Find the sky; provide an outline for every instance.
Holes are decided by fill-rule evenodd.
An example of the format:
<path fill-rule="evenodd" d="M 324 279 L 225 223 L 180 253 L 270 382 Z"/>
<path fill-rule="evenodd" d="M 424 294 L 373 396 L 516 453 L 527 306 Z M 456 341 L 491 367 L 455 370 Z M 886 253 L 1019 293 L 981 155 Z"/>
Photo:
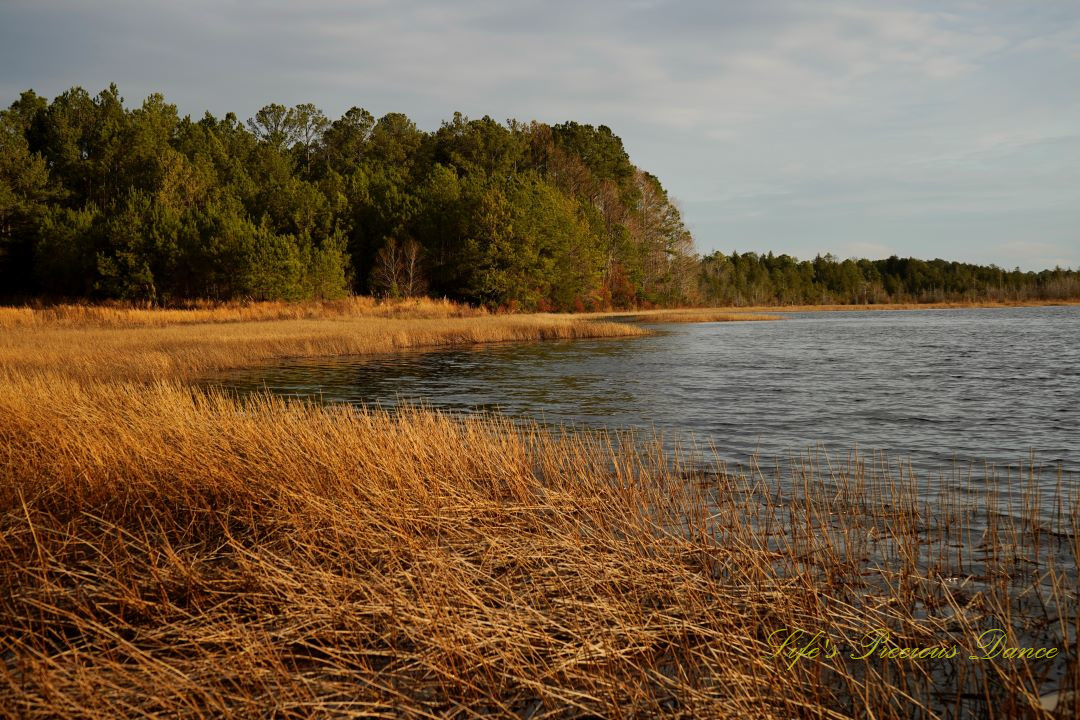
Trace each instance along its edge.
<path fill-rule="evenodd" d="M 333 119 L 355 104 L 374 113 L 403 112 L 429 131 L 459 110 L 469 117 L 605 124 L 621 137 L 634 163 L 658 176 L 679 205 L 699 251 L 784 252 L 805 259 L 830 252 L 838 257 L 934 257 L 1033 270 L 1056 266 L 1080 268 L 1080 1 L 886 3 L 881 0 L 698 0 L 492 1 L 196 0 L 153 3 L 142 0 L 0 0 L 0 102 L 6 107 L 28 88 L 50 98 L 77 84 L 94 93 L 115 82 L 130 106 L 159 91 L 184 114 L 250 117 L 264 104 L 313 102 Z"/>

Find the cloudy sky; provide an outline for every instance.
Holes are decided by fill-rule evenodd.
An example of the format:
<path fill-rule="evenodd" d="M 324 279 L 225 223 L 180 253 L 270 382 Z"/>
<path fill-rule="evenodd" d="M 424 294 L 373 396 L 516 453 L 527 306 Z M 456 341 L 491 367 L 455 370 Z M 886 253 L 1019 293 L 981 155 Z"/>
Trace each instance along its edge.
<path fill-rule="evenodd" d="M 76 84 L 95 92 L 115 81 L 130 105 L 159 90 L 184 113 L 250 116 L 263 104 L 313 102 L 334 118 L 355 104 L 379 114 L 403 111 L 428 130 L 458 110 L 471 117 L 607 124 L 622 137 L 634 162 L 659 176 L 679 204 L 702 252 L 731 249 L 878 258 L 893 254 L 938 257 L 1034 269 L 1056 265 L 1080 268 L 1080 2 L 910 2 L 836 0 L 670 1 L 465 0 L 450 2 L 307 0 L 198 0 L 152 3 L 141 0 L 0 0 L 0 101 L 6 106 L 28 87 L 49 98 Z"/>

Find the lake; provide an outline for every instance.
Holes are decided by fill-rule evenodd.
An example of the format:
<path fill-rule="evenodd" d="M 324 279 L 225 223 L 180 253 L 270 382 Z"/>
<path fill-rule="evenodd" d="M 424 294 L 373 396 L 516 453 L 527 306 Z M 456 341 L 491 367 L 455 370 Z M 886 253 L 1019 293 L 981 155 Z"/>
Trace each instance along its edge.
<path fill-rule="evenodd" d="M 459 412 L 495 411 L 519 418 L 597 428 L 638 429 L 714 446 L 720 459 L 741 464 L 755 454 L 762 463 L 799 455 L 812 448 L 846 456 L 853 448 L 909 459 L 914 467 L 940 470 L 989 463 L 999 468 L 1029 463 L 1074 474 L 1080 467 L 1080 307 L 898 311 L 811 312 L 784 314 L 782 320 L 656 326 L 649 337 L 496 345 L 295 362 L 226 373 L 207 382 L 243 394 L 263 390 L 324 401 L 391 407 L 406 401 Z"/>

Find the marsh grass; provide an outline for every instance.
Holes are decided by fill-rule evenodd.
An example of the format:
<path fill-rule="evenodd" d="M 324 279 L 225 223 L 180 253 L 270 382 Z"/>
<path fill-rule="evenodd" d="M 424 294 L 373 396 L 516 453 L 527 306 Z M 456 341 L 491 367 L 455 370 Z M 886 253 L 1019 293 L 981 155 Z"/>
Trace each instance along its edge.
<path fill-rule="evenodd" d="M 453 302 L 445 299 L 415 298 L 397 300 L 379 299 L 367 296 L 351 296 L 340 300 L 297 302 L 223 302 L 192 301 L 175 308 L 141 307 L 126 303 L 70 304 L 45 305 L 38 307 L 0 307 L 0 329 L 23 327 L 47 327 L 103 328 L 160 327 L 183 324 L 255 322 L 274 320 L 300 320 L 367 317 L 410 319 L 437 319 L 487 316 L 486 309 Z"/>
<path fill-rule="evenodd" d="M 266 308 L 260 321 L 60 316 L 8 327 L 0 336 L 0 714 L 16 717 L 715 717 L 1048 717 L 1046 693 L 1059 691 L 1058 717 L 1071 717 L 1068 700 L 1080 685 L 1076 564 L 1080 511 L 1076 478 L 981 469 L 931 478 L 881 458 L 805 456 L 771 468 L 730 468 L 697 460 L 714 454 L 662 438 L 547 428 L 493 416 L 459 418 L 412 407 L 390 413 L 261 397 L 239 399 L 188 384 L 199 372 L 291 355 L 337 354 L 466 342 L 642 332 L 631 325 L 542 316 L 399 318 L 349 316 L 276 318 Z M 983 633 L 996 628 L 1020 645 L 1059 648 L 1056 658 L 969 660 Z M 883 628 L 897 647 L 961 647 L 952 660 L 852 659 Z M 790 657 L 776 646 L 792 630 L 831 639 L 836 656 Z"/>
<path fill-rule="evenodd" d="M 401 717 L 934 717 L 1042 717 L 1040 693 L 1077 687 L 1076 557 L 1080 503 L 1070 478 L 1060 478 L 1051 501 L 1042 478 L 1030 474 L 1012 496 L 995 490 L 997 477 L 975 477 L 931 487 L 908 470 L 852 457 L 834 466 L 807 456 L 767 472 L 685 464 L 688 452 L 651 438 L 543 429 L 492 416 L 462 419 L 416 408 L 389 413 L 260 397 L 240 400 L 166 381 L 149 384 L 79 380 L 59 373 L 7 372 L 0 376 L 0 706 L 21 717 Z M 850 659 L 864 636 L 887 627 L 896 646 L 959 645 L 957 660 Z M 968 661 L 987 628 L 1002 628 L 1018 643 L 1060 648 L 1057 659 Z M 776 656 L 777 631 L 824 632 L 843 651 L 834 658 Z"/>
<path fill-rule="evenodd" d="M 630 324 L 561 315 L 469 315 L 463 306 L 426 302 L 373 305 L 364 311 L 335 313 L 314 308 L 278 309 L 270 303 L 250 308 L 195 310 L 139 310 L 99 308 L 70 308 L 53 317 L 52 310 L 12 309 L 8 327 L 0 331 L 0 366 L 27 371 L 58 371 L 72 377 L 147 381 L 162 378 L 189 378 L 210 372 L 288 358 L 373 354 L 406 349 L 489 343 L 644 335 L 646 331 Z M 259 320 L 243 320 L 245 313 L 258 313 Z M 294 311 L 298 317 L 276 317 Z"/>

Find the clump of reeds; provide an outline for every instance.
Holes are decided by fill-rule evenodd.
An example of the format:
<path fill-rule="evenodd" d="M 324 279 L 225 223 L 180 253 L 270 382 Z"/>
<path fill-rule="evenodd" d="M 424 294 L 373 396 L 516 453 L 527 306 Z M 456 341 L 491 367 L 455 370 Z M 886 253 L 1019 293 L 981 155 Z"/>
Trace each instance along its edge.
<path fill-rule="evenodd" d="M 852 458 L 831 467 L 803 457 L 771 472 L 691 465 L 656 439 L 543 429 L 492 417 L 460 419 L 413 408 L 392 414 L 258 398 L 241 401 L 168 382 L 149 384 L 76 380 L 62 373 L 0 372 L 0 706 L 21 717 L 477 716 L 530 717 L 1046 717 L 1039 696 L 1053 687 L 1068 693 L 1078 686 L 1076 569 L 1079 505 L 1073 479 L 1027 476 L 1014 494 L 995 491 L 995 478 L 948 478 L 934 486 L 907 469 Z M 898 647 L 962 646 L 957 662 L 850 658 L 865 636 L 884 628 Z M 968 661 L 984 628 L 1001 628 L 1013 642 L 1060 649 L 1053 660 Z M 777 632 L 796 630 L 829 638 L 842 650 L 834 657 L 777 655 Z"/>

